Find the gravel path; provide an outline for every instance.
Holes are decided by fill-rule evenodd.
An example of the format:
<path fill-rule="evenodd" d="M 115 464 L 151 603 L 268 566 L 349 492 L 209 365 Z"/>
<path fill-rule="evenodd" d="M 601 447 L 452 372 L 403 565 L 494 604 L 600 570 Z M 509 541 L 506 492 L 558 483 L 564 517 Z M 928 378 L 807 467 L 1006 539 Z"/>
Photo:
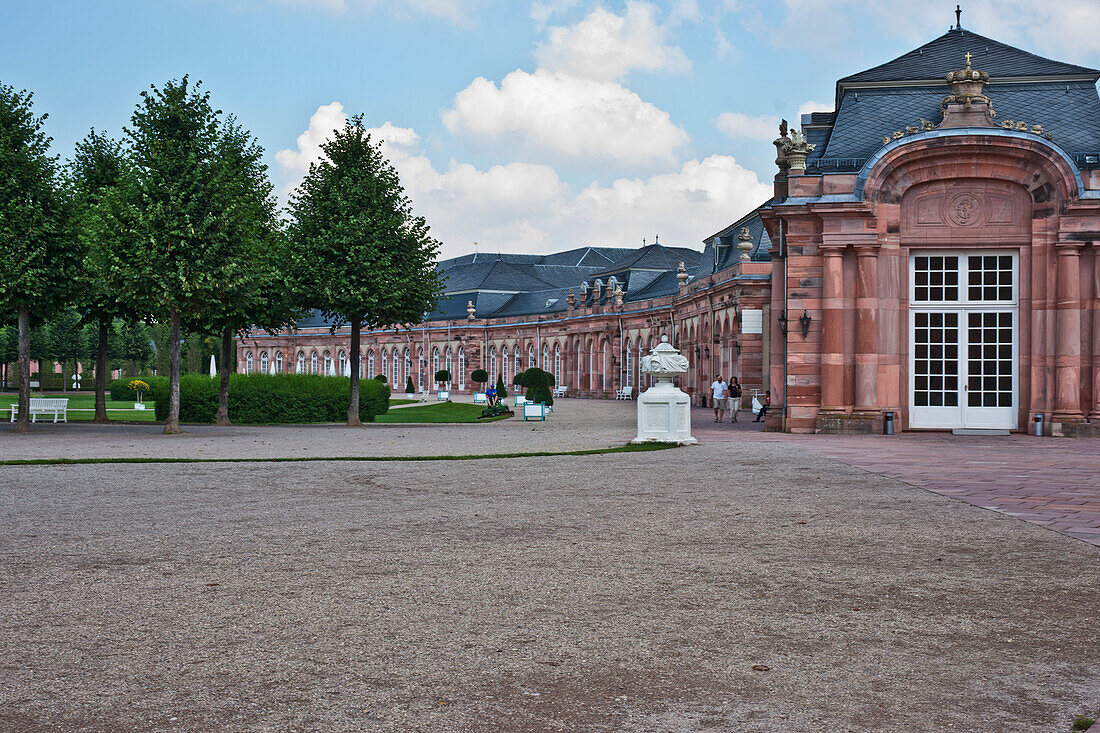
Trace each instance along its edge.
<path fill-rule="evenodd" d="M 941 731 L 1067 731 L 1073 715 L 1100 713 L 1100 666 L 1096 621 L 1100 608 L 1100 565 L 1095 547 L 865 472 L 788 444 L 710 444 L 655 453 L 434 463 L 353 463 L 0 467 L 0 729 L 27 731 Z"/>
<path fill-rule="evenodd" d="M 460 424 L 372 424 L 359 428 L 347 428 L 341 425 L 267 426 L 186 426 L 184 435 L 164 436 L 160 425 L 35 424 L 30 435 L 13 434 L 8 423 L 0 424 L 0 459 L 150 457 L 239 458 L 446 455 L 494 454 L 539 451 L 567 451 L 620 446 L 635 436 L 636 404 L 629 402 L 565 399 L 558 401 L 552 418 L 544 422 L 524 421 L 518 418 L 490 423 Z"/>

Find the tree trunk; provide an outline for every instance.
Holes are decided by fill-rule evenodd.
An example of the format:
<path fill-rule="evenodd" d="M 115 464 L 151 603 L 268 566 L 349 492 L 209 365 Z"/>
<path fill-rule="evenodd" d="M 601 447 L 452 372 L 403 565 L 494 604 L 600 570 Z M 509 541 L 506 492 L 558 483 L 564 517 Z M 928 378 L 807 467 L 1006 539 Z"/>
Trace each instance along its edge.
<path fill-rule="evenodd" d="M 232 345 L 232 328 L 226 327 L 222 333 L 221 344 L 221 369 L 219 375 L 220 381 L 216 425 L 227 426 L 232 425 L 228 413 L 228 402 L 230 375 L 229 367 Z"/>
<path fill-rule="evenodd" d="M 17 433 L 28 433 L 30 429 L 30 416 L 29 412 L 30 388 L 30 313 L 24 308 L 20 308 L 18 312 L 18 337 L 19 369 L 20 379 L 18 395 L 18 415 L 14 430 Z"/>
<path fill-rule="evenodd" d="M 359 415 L 360 397 L 360 383 L 358 366 L 361 347 L 360 342 L 361 320 L 357 317 L 351 320 L 351 340 L 349 373 L 351 374 L 350 385 L 350 399 L 346 422 L 349 427 L 363 425 Z"/>
<path fill-rule="evenodd" d="M 95 370 L 95 408 L 94 423 L 102 424 L 110 422 L 105 407 L 106 398 L 105 394 L 106 388 L 109 322 L 107 316 L 101 316 L 99 323 Z"/>
<path fill-rule="evenodd" d="M 182 433 L 179 423 L 180 401 L 180 334 L 181 326 L 179 308 L 172 307 L 170 314 L 169 359 L 169 405 L 164 427 L 164 434 L 177 434 Z"/>
<path fill-rule="evenodd" d="M 68 391 L 67 386 L 67 368 L 68 364 L 67 360 L 62 359 L 61 363 L 62 369 L 62 391 L 63 393 Z"/>

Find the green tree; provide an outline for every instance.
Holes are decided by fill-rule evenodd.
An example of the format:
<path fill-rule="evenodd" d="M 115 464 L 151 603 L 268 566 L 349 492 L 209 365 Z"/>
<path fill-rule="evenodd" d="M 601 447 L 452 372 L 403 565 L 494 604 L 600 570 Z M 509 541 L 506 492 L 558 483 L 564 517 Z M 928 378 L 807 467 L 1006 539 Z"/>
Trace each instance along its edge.
<path fill-rule="evenodd" d="M 93 423 L 109 423 L 106 409 L 106 391 L 111 332 L 116 318 L 125 315 L 125 308 L 100 274 L 108 267 L 105 260 L 112 238 L 103 236 L 106 230 L 100 226 L 97 219 L 104 196 L 120 187 L 129 172 L 121 143 L 93 130 L 78 143 L 68 169 L 73 198 L 78 235 L 81 239 L 85 256 L 78 301 L 84 312 L 84 321 L 95 329 L 94 338 L 88 338 L 89 350 L 95 361 L 95 413 Z"/>
<path fill-rule="evenodd" d="M 30 334 L 32 317 L 47 318 L 66 301 L 80 261 L 79 249 L 72 240 L 70 228 L 70 207 L 60 185 L 56 160 L 48 154 L 51 139 L 44 132 L 45 116 L 33 116 L 33 94 L 0 83 L 0 239 L 0 312 L 17 313 L 20 381 L 18 419 L 15 432 L 30 432 Z"/>
<path fill-rule="evenodd" d="M 116 343 L 114 352 L 116 357 L 129 365 L 129 376 L 134 377 L 139 376 L 142 370 L 146 368 L 156 355 L 153 346 L 153 337 L 148 327 L 140 321 L 129 323 L 119 321 L 115 323 L 116 333 Z"/>
<path fill-rule="evenodd" d="M 125 132 L 128 157 L 133 170 L 115 190 L 106 194 L 97 219 L 107 243 L 101 276 L 106 286 L 133 315 L 149 316 L 167 325 L 169 388 L 164 433 L 179 433 L 179 388 L 182 323 L 198 323 L 238 264 L 234 258 L 231 239 L 235 232 L 235 199 L 220 144 L 225 127 L 218 111 L 211 106 L 209 93 L 186 77 L 143 92 Z"/>
<path fill-rule="evenodd" d="M 68 367 L 71 362 L 75 370 L 76 363 L 85 354 L 85 345 L 82 335 L 80 314 L 73 309 L 68 308 L 58 312 L 46 327 L 48 339 L 48 352 L 51 359 L 61 364 L 62 370 L 62 391 L 68 391 L 69 374 Z"/>
<path fill-rule="evenodd" d="M 415 387 L 413 382 L 411 376 L 407 376 L 407 380 L 406 384 L 405 389 L 406 394 L 410 395 L 415 392 Z"/>
<path fill-rule="evenodd" d="M 10 379 L 8 371 L 10 365 L 18 360 L 18 344 L 17 331 L 16 327 L 9 325 L 0 326 L 0 387 L 8 388 Z"/>
<path fill-rule="evenodd" d="M 497 396 L 500 401 L 502 401 L 508 397 L 508 392 L 505 385 L 502 374 L 500 374 L 496 384 Z"/>
<path fill-rule="evenodd" d="M 489 380 L 489 376 L 486 370 L 482 369 L 476 369 L 471 374 L 471 381 L 480 385 L 484 385 Z M 484 391 L 484 387 L 481 387 L 482 391 Z"/>
<path fill-rule="evenodd" d="M 366 131 L 361 116 L 356 116 L 321 146 L 324 157 L 312 167 L 292 198 L 288 262 L 301 305 L 318 309 L 338 327 L 348 322 L 351 327 L 350 364 L 360 363 L 360 333 L 363 327 L 378 329 L 419 322 L 436 306 L 441 288 L 434 262 L 439 248 L 423 218 L 415 216 L 395 170 Z M 359 425 L 359 380 L 351 379 L 347 425 Z"/>
<path fill-rule="evenodd" d="M 522 373 L 522 386 L 527 388 L 526 399 L 533 402 L 541 402 L 549 405 L 553 405 L 553 396 L 551 388 L 555 385 L 554 374 L 536 367 L 531 367 Z M 521 375 L 516 375 L 518 380 Z"/>
<path fill-rule="evenodd" d="M 208 309 L 200 318 L 199 328 L 220 339 L 220 381 L 216 424 L 229 426 L 228 403 L 231 367 L 235 362 L 233 355 L 233 336 L 247 334 L 256 328 L 273 333 L 292 327 L 306 314 L 295 308 L 282 266 L 285 238 L 279 222 L 273 188 L 262 160 L 263 150 L 249 133 L 229 118 L 223 127 L 218 141 L 220 161 L 228 198 L 235 214 L 227 221 L 230 231 L 227 256 L 236 266 L 221 271 L 217 290 L 208 303 Z"/>

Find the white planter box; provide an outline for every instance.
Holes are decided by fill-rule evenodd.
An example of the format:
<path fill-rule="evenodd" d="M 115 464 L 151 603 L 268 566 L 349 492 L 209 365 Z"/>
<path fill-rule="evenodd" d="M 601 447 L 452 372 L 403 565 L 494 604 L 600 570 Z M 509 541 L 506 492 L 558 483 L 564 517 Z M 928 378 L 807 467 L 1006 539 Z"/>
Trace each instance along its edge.
<path fill-rule="evenodd" d="M 143 403 L 139 402 L 135 402 L 134 405 L 134 409 L 137 410 L 143 411 L 146 409 L 146 405 Z"/>

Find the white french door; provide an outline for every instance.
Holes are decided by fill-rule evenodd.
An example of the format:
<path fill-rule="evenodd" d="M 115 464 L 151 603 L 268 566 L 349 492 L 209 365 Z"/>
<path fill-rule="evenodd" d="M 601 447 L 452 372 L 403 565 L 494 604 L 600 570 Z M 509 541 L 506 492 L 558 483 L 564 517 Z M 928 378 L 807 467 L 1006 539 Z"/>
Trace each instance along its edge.
<path fill-rule="evenodd" d="M 1018 418 L 1017 354 L 1018 342 L 1018 259 L 1015 252 L 917 252 L 910 255 L 910 426 L 916 428 L 971 428 L 1016 429 Z"/>

